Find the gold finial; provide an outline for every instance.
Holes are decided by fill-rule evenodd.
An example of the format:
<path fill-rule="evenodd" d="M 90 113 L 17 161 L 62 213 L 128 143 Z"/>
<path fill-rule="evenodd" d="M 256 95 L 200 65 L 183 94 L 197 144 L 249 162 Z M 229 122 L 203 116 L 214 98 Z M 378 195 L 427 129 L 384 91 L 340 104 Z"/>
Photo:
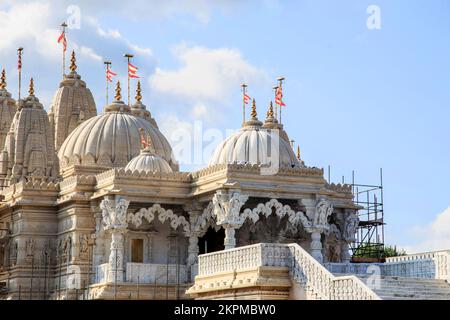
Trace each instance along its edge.
<path fill-rule="evenodd" d="M 115 99 L 116 101 L 120 101 L 121 99 L 121 90 L 120 83 L 121 82 L 117 81 L 115 91 Z"/>
<path fill-rule="evenodd" d="M 136 102 L 140 103 L 142 98 L 141 91 L 141 85 L 139 80 L 137 83 L 136 93 L 136 97 L 135 95 Z"/>
<path fill-rule="evenodd" d="M 73 49 L 71 56 L 71 60 L 70 58 L 71 63 L 70 68 L 71 72 L 76 72 L 77 67 L 76 62 L 75 52 Z"/>
<path fill-rule="evenodd" d="M 257 119 L 256 103 L 254 98 L 252 101 L 252 109 L 251 113 L 252 119 Z"/>
<path fill-rule="evenodd" d="M 28 90 L 30 96 L 33 96 L 34 94 L 34 81 L 32 77 L 30 80 L 29 88 L 29 92 Z"/>
<path fill-rule="evenodd" d="M 0 85 L 0 89 L 5 89 L 7 84 L 6 82 L 6 78 L 5 69 L 2 70 L 0 81 L 1 79 Z"/>
<path fill-rule="evenodd" d="M 274 116 L 273 105 L 272 101 L 270 101 L 269 108 L 267 114 L 267 118 L 273 118 Z"/>
<path fill-rule="evenodd" d="M 297 159 L 300 160 L 301 158 L 300 147 L 298 144 L 297 149 Z"/>

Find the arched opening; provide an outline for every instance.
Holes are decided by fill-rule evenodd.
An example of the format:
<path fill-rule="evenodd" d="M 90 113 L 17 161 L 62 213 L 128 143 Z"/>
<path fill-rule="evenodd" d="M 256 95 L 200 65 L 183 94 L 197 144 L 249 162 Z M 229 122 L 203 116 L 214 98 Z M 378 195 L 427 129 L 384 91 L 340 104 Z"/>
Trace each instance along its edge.
<path fill-rule="evenodd" d="M 203 237 L 199 238 L 199 252 L 200 254 L 209 253 L 217 251 L 224 250 L 224 243 L 225 233 L 223 228 L 221 228 L 217 231 L 215 231 L 211 226 L 204 235 Z"/>

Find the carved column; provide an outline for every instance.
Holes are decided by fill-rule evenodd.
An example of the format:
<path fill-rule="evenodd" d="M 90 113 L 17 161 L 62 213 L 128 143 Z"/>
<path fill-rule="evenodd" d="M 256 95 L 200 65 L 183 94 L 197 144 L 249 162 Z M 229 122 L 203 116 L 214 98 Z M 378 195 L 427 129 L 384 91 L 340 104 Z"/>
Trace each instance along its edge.
<path fill-rule="evenodd" d="M 313 258 L 314 257 L 317 261 L 322 262 L 323 262 L 322 246 L 321 237 L 321 232 L 320 230 L 316 230 L 311 233 L 311 239 L 310 252 Z"/>
<path fill-rule="evenodd" d="M 234 248 L 236 244 L 235 233 L 235 229 L 239 229 L 243 222 L 240 216 L 240 209 L 248 199 L 248 196 L 242 195 L 239 190 L 232 190 L 228 191 L 220 190 L 213 196 L 213 213 L 216 217 L 217 224 L 222 226 L 225 230 L 225 237 L 224 244 L 225 250 Z"/>
<path fill-rule="evenodd" d="M 359 218 L 356 210 L 352 209 L 346 209 L 344 212 L 344 224 L 343 240 L 341 252 L 341 262 L 350 262 L 349 244 L 356 240 L 355 238 L 358 226 L 359 226 Z"/>
<path fill-rule="evenodd" d="M 119 282 L 123 282 L 124 276 L 124 263 L 123 259 L 124 255 L 124 234 L 127 229 L 126 215 L 129 201 L 117 196 L 113 199 L 105 199 L 99 204 L 102 211 L 102 220 L 105 230 L 111 234 L 111 242 L 109 259 L 108 261 L 110 269 L 110 281 Z"/>
<path fill-rule="evenodd" d="M 102 216 L 101 212 L 97 212 L 96 214 L 95 212 L 96 227 L 96 231 L 94 235 L 94 241 L 95 239 L 94 246 L 93 261 L 93 265 L 96 267 L 103 263 L 104 251 L 104 233 L 102 225 Z"/>
<path fill-rule="evenodd" d="M 189 218 L 190 230 L 189 235 L 188 258 L 188 262 L 187 262 L 189 269 L 193 265 L 197 263 L 199 251 L 198 242 L 200 234 L 200 228 L 198 220 L 202 212 L 202 206 L 198 204 L 190 204 L 184 206 L 184 210 L 189 213 Z"/>
<path fill-rule="evenodd" d="M 305 206 L 307 217 L 313 222 L 311 228 L 307 228 L 306 230 L 311 233 L 310 254 L 318 261 L 322 263 L 323 261 L 321 234 L 328 230 L 329 230 L 328 218 L 333 211 L 333 207 L 326 199 L 322 198 L 317 201 L 310 199 L 305 199 L 301 201 Z"/>

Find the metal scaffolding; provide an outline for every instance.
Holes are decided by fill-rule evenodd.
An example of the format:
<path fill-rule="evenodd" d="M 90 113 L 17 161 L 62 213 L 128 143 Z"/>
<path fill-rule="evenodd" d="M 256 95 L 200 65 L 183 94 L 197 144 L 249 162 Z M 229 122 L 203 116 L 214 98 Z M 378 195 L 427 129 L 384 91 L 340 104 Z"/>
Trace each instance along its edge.
<path fill-rule="evenodd" d="M 355 242 L 351 244 L 352 257 L 352 261 L 357 262 L 368 262 L 383 261 L 384 245 L 384 224 L 383 191 L 383 172 L 380 168 L 380 185 L 368 185 L 355 183 L 355 175 L 353 170 L 352 175 L 352 189 L 355 204 L 361 207 L 358 213 L 360 221 L 355 236 Z"/>

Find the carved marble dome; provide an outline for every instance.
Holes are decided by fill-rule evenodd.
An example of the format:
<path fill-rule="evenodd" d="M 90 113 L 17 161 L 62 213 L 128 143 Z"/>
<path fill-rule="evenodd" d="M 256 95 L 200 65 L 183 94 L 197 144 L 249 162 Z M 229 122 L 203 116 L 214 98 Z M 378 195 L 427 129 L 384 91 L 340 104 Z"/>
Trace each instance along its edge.
<path fill-rule="evenodd" d="M 134 158 L 125 166 L 125 170 L 137 171 L 141 172 L 142 171 L 147 173 L 150 172 L 169 173 L 174 172 L 170 166 L 167 161 L 151 152 L 149 149 L 143 149 L 139 155 Z"/>
<path fill-rule="evenodd" d="M 75 53 L 72 51 L 71 63 L 70 68 L 71 72 L 63 77 L 59 88 L 55 94 L 53 100 L 49 113 L 49 118 L 55 137 L 55 149 L 57 151 L 68 136 L 78 125 L 84 121 L 97 115 L 96 105 L 92 93 L 76 71 L 77 68 L 75 58 Z"/>
<path fill-rule="evenodd" d="M 276 120 L 273 120 L 273 110 L 268 112 L 268 116 L 264 125 L 257 118 L 255 103 L 253 101 L 251 120 L 244 123 L 242 128 L 220 144 L 216 149 L 209 163 L 210 166 L 218 164 L 237 163 L 245 164 L 270 165 L 272 161 L 276 161 L 276 157 L 271 157 L 270 150 L 271 144 L 275 145 L 278 140 L 278 145 L 279 167 L 300 167 L 302 165 L 297 158 L 283 130 L 277 125 Z M 272 127 L 270 123 L 274 124 Z"/>
<path fill-rule="evenodd" d="M 116 167 L 124 167 L 132 159 L 140 154 L 141 146 L 140 129 L 144 129 L 144 134 L 150 139 L 156 155 L 162 157 L 174 171 L 178 171 L 178 166 L 173 156 L 171 147 L 167 140 L 161 132 L 147 120 L 141 117 L 131 114 L 130 107 L 121 100 L 119 83 L 117 84 L 115 101 L 106 107 L 104 113 L 87 120 L 78 126 L 67 138 L 62 145 L 58 153 L 61 169 L 74 164 L 89 166 Z"/>

